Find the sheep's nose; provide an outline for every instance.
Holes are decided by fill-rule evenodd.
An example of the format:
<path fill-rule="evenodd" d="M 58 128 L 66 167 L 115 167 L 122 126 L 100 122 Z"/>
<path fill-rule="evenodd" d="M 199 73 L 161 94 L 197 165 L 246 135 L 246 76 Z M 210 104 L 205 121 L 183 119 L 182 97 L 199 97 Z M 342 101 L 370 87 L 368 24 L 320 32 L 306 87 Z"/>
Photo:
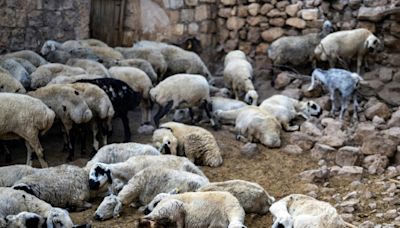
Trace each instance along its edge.
<path fill-rule="evenodd" d="M 147 215 L 150 213 L 152 212 L 148 209 L 148 208 L 147 206 L 143 212 L 146 216 Z"/>
<path fill-rule="evenodd" d="M 101 219 L 101 217 L 97 214 L 95 214 L 93 218 L 98 221 L 102 220 Z"/>
<path fill-rule="evenodd" d="M 101 184 L 97 181 L 95 181 L 91 179 L 89 179 L 89 188 L 92 190 L 98 190 L 100 185 Z"/>

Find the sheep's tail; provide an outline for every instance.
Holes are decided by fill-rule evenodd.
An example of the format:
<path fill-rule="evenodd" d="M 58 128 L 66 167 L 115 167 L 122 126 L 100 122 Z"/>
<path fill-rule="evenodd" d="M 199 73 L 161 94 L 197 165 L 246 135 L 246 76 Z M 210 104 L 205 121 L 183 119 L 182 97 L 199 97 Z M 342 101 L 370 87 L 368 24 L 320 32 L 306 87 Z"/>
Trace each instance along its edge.
<path fill-rule="evenodd" d="M 312 74 L 311 77 L 311 84 L 307 90 L 308 91 L 310 91 L 314 89 L 315 85 L 315 75 L 316 77 L 315 71 L 318 69 L 315 69 Z"/>

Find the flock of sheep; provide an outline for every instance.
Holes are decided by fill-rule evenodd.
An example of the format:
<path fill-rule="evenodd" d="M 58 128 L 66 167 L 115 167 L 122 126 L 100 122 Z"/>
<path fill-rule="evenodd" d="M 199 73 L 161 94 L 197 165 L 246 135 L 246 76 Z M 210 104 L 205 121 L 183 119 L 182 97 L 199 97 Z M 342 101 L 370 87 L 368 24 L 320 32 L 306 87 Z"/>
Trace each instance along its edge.
<path fill-rule="evenodd" d="M 0 227 L 75 227 L 66 209 L 74 211 L 84 210 L 93 206 L 88 202 L 97 197 L 105 197 L 94 214 L 95 220 L 104 220 L 119 216 L 125 206 L 130 205 L 146 214 L 135 223 L 139 227 L 217 227 L 244 228 L 245 213 L 265 214 L 271 212 L 274 217 L 273 228 L 312 227 L 336 228 L 348 226 L 330 204 L 302 195 L 294 194 L 277 201 L 262 187 L 256 183 L 240 180 L 231 180 L 223 182 L 210 182 L 197 165 L 216 167 L 223 165 L 223 157 L 217 141 L 209 130 L 193 125 L 202 121 L 209 122 L 216 131 L 223 124 L 234 125 L 238 140 L 246 142 L 259 142 L 267 147 L 281 147 L 281 130 L 296 131 L 300 126 L 290 124 L 298 115 L 306 119 L 322 114 L 321 106 L 312 101 L 301 101 L 281 95 L 275 95 L 261 102 L 253 83 L 253 69 L 245 54 L 238 50 L 229 52 L 225 57 L 223 79 L 227 88 L 216 88 L 212 83 L 215 79 L 197 54 L 172 45 L 150 41 L 140 41 L 130 48 L 112 48 L 97 39 L 67 41 L 63 43 L 50 40 L 43 45 L 40 55 L 31 51 L 20 51 L 0 56 L 0 140 L 24 138 L 27 151 L 27 164 L 0 167 Z M 338 59 L 356 56 L 358 72 L 364 56 L 368 52 L 377 49 L 380 42 L 373 34 L 364 29 L 337 32 L 330 34 L 330 23 L 325 23 L 321 33 L 305 36 L 280 38 L 271 45 L 267 55 L 278 65 L 287 64 L 297 65 L 314 60 L 329 61 L 332 67 Z M 65 148 L 69 153 L 68 159 L 73 160 L 76 134 L 73 130 L 75 126 L 85 126 L 90 128 L 93 134 L 93 156 L 83 168 L 67 164 L 48 168 L 39 137 L 51 128 L 56 120 L 61 122 L 64 138 Z M 362 79 L 358 74 L 335 68 L 326 71 L 319 69 L 313 70 L 310 91 L 318 80 L 327 87 L 334 101 L 336 89 L 341 93 L 341 120 L 351 95 L 354 101 L 354 115 L 357 115 L 357 101 L 355 94 L 358 82 Z M 132 143 L 128 112 L 139 106 L 143 114 L 138 132 L 153 133 L 152 145 Z M 124 143 L 107 145 L 107 137 L 112 133 L 112 118 L 121 118 L 124 129 Z M 33 150 L 39 159 L 42 169 L 31 167 Z M 173 122 L 159 122 L 173 110 Z M 335 114 L 335 101 L 331 113 Z M 153 107 L 157 107 L 156 112 L 152 115 Z M 235 99 L 231 99 L 231 90 Z"/>

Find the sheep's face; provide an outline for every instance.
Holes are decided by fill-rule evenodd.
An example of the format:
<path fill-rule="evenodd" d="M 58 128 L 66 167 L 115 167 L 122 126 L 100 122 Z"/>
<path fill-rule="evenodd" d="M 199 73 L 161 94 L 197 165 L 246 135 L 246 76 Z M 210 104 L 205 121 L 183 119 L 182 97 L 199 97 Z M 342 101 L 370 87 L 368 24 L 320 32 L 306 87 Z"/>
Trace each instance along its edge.
<path fill-rule="evenodd" d="M 74 225 L 70 217 L 68 212 L 66 210 L 59 208 L 53 208 L 49 211 L 49 215 L 46 222 L 48 228 L 69 228 L 74 227 Z"/>
<path fill-rule="evenodd" d="M 309 117 L 314 116 L 318 117 L 322 114 L 323 110 L 322 109 L 316 102 L 312 101 L 307 101 L 306 105 L 306 109 L 303 112 L 305 115 Z"/>
<path fill-rule="evenodd" d="M 258 98 L 258 94 L 255 90 L 251 90 L 247 92 L 244 99 L 245 102 L 250 105 L 257 105 Z"/>
<path fill-rule="evenodd" d="M 146 215 L 152 212 L 154 209 L 158 204 L 158 203 L 169 196 L 171 195 L 167 193 L 161 193 L 154 197 L 154 199 L 145 207 L 144 211 L 144 215 L 145 213 Z"/>
<path fill-rule="evenodd" d="M 96 163 L 91 169 L 89 175 L 89 188 L 92 190 L 98 190 L 103 187 L 106 183 L 112 183 L 112 178 L 110 169 L 108 168 L 106 164 L 100 163 Z"/>
<path fill-rule="evenodd" d="M 280 217 L 276 218 L 272 226 L 272 228 L 293 228 L 293 219 L 289 216 L 282 216 L 284 217 Z"/>
<path fill-rule="evenodd" d="M 218 92 L 214 95 L 216 96 L 228 98 L 230 98 L 232 95 L 231 91 L 227 88 L 220 88 Z"/>
<path fill-rule="evenodd" d="M 178 141 L 176 137 L 172 134 L 171 130 L 162 128 L 157 130 L 153 133 L 153 143 L 156 148 L 161 152 L 159 153 L 177 155 L 177 151 Z"/>
<path fill-rule="evenodd" d="M 99 206 L 95 213 L 94 218 L 94 219 L 99 220 L 104 220 L 109 219 L 113 217 L 119 217 L 119 215 L 122 210 L 122 204 L 118 197 L 114 195 L 110 195 L 110 196 L 105 197 L 101 204 Z"/>
<path fill-rule="evenodd" d="M 173 117 L 173 121 L 176 122 L 186 123 L 190 121 L 191 121 L 189 110 L 189 109 L 185 108 L 187 109 L 179 109 L 175 110 Z"/>
<path fill-rule="evenodd" d="M 375 36 L 374 35 L 370 35 L 367 39 L 365 44 L 367 49 L 368 49 L 369 52 L 372 52 L 380 50 L 382 45 L 381 46 L 381 41 Z"/>
<path fill-rule="evenodd" d="M 51 52 L 52 52 L 56 50 L 56 45 L 55 41 L 51 40 L 49 40 L 45 42 L 41 49 L 40 53 L 44 56 Z"/>
<path fill-rule="evenodd" d="M 16 215 L 10 215 L 6 217 L 7 225 L 6 227 L 13 228 L 20 228 L 31 227 L 36 228 L 34 227 L 40 228 L 44 226 L 46 221 L 43 217 L 34 213 L 28 212 L 22 212 Z"/>

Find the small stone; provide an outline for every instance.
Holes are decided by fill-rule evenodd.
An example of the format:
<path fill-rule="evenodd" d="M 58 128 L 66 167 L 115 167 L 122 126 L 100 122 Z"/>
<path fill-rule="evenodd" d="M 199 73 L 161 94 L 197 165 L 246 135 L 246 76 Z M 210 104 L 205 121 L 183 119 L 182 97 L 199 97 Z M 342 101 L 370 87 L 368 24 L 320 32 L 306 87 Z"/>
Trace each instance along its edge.
<path fill-rule="evenodd" d="M 241 148 L 241 152 L 242 154 L 250 157 L 255 155 L 258 154 L 259 151 L 256 143 L 247 143 Z"/>
<path fill-rule="evenodd" d="M 305 133 L 311 136 L 317 137 L 321 137 L 322 135 L 322 131 L 314 124 L 308 121 L 305 121 L 300 127 L 300 131 Z"/>
<path fill-rule="evenodd" d="M 258 15 L 258 14 L 260 11 L 260 4 L 256 3 L 251 3 L 253 4 L 248 5 L 248 11 L 250 15 L 254 16 Z"/>
<path fill-rule="evenodd" d="M 384 173 L 385 169 L 388 165 L 389 163 L 389 159 L 385 156 L 377 154 L 374 155 L 366 156 L 363 162 L 363 167 L 367 169 L 370 174 L 380 174 Z"/>
<path fill-rule="evenodd" d="M 295 4 L 293 4 L 286 6 L 285 11 L 288 15 L 292 17 L 296 16 L 300 8 L 301 7 L 299 3 Z"/>
<path fill-rule="evenodd" d="M 235 17 L 230 17 L 227 21 L 227 28 L 230 30 L 238 31 L 240 29 L 245 25 L 245 20 L 243 18 Z"/>
<path fill-rule="evenodd" d="M 400 109 L 398 109 L 398 110 L 393 113 L 392 112 L 391 118 L 388 122 L 388 126 L 391 127 L 400 127 Z"/>
<path fill-rule="evenodd" d="M 302 19 L 310 21 L 317 20 L 319 15 L 319 11 L 316 7 L 316 9 L 304 9 L 300 11 L 301 13 L 301 15 Z"/>
<path fill-rule="evenodd" d="M 267 15 L 268 12 L 274 8 L 274 6 L 268 3 L 266 3 L 261 7 L 260 12 L 262 15 Z"/>
<path fill-rule="evenodd" d="M 336 149 L 327 145 L 316 143 L 312 150 L 310 151 L 310 155 L 312 159 L 318 161 L 316 160 L 324 159 L 329 161 L 333 159 L 335 155 Z"/>
<path fill-rule="evenodd" d="M 282 152 L 289 154 L 296 155 L 302 154 L 303 153 L 303 149 L 297 145 L 289 145 L 285 146 L 282 150 Z"/>
<path fill-rule="evenodd" d="M 274 27 L 262 32 L 262 34 L 261 35 L 264 41 L 271 42 L 279 38 L 284 34 L 284 30 L 282 28 L 278 27 Z"/>
<path fill-rule="evenodd" d="M 293 18 L 288 18 L 286 21 L 286 25 L 290 25 L 289 26 L 301 29 L 304 29 L 306 26 L 306 22 L 303 20 L 299 18 L 297 18 L 291 17 Z"/>
<path fill-rule="evenodd" d="M 288 76 L 288 72 L 284 71 L 277 75 L 276 80 L 275 78 L 274 88 L 279 90 L 284 88 L 290 83 L 292 78 Z"/>
<path fill-rule="evenodd" d="M 384 155 L 388 157 L 392 157 L 394 154 L 397 148 L 397 143 L 393 140 L 387 137 L 388 136 L 376 135 L 371 135 L 373 136 L 368 136 L 364 141 L 362 145 L 361 150 L 363 154 L 368 155 L 379 154 Z"/>
<path fill-rule="evenodd" d="M 343 146 L 345 147 L 340 148 L 336 154 L 336 158 L 335 161 L 337 165 L 344 166 L 349 166 L 360 165 L 362 161 L 363 155 L 359 147 Z"/>
<path fill-rule="evenodd" d="M 315 140 L 314 138 L 304 133 L 300 132 L 294 132 L 290 134 L 290 136 L 289 140 L 290 144 L 295 144 L 302 148 L 304 150 L 309 150 L 313 147 Z"/>

